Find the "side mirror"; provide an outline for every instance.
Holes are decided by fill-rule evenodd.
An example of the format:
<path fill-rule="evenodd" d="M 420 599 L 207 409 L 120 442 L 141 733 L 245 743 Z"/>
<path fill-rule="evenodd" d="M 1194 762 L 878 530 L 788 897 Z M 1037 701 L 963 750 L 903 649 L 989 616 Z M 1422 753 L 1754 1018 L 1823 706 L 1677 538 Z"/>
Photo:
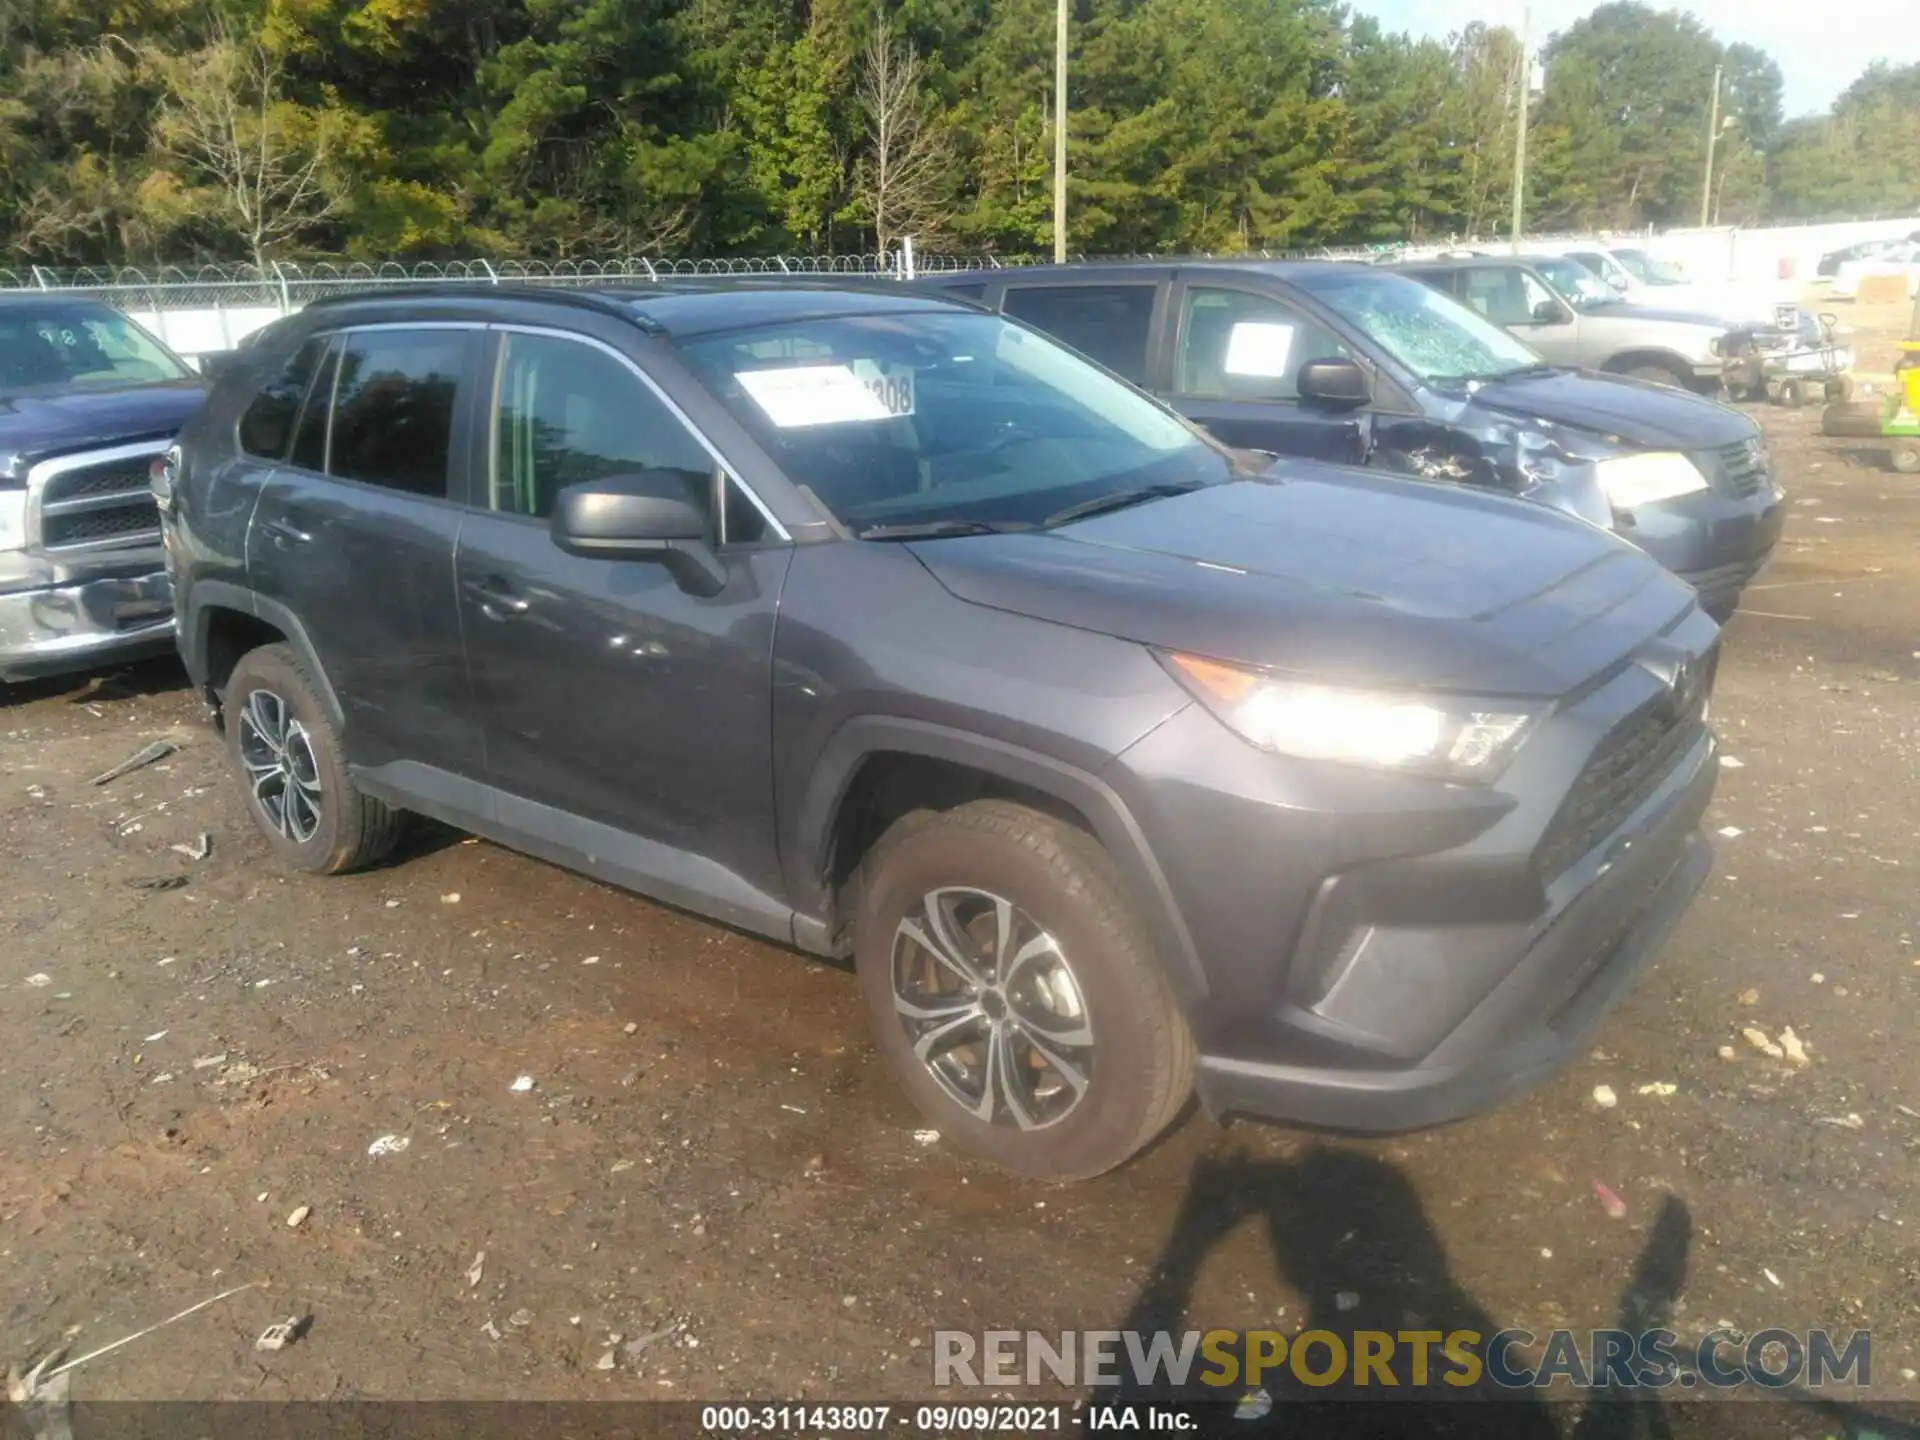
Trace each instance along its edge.
<path fill-rule="evenodd" d="M 1531 313 L 1533 323 L 1547 325 L 1556 325 L 1566 323 L 1567 317 L 1563 308 L 1558 302 L 1551 299 L 1544 299 L 1535 304 Z"/>
<path fill-rule="evenodd" d="M 1301 399 L 1337 408 L 1357 408 L 1369 404 L 1373 398 L 1372 378 L 1354 360 L 1346 358 L 1310 360 L 1301 366 L 1297 376 L 1296 388 Z"/>
<path fill-rule="evenodd" d="M 728 573 L 709 543 L 711 527 L 707 508 L 697 500 L 712 477 L 691 471 L 656 469 L 612 476 L 571 486 L 560 491 L 550 519 L 550 532 L 558 549 L 587 558 L 650 560 L 662 563 L 684 591 L 701 596 L 717 595 L 726 583 Z"/>

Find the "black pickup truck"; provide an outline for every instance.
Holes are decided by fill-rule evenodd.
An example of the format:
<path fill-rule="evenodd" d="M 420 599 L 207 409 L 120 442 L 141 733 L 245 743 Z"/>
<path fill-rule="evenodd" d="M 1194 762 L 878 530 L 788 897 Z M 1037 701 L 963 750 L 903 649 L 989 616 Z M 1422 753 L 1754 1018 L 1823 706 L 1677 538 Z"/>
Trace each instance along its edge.
<path fill-rule="evenodd" d="M 157 510 L 149 486 L 149 469 L 203 399 L 203 384 L 181 360 L 133 322 L 102 304 L 57 295 L 0 295 L 0 683 L 90 668 L 172 648 L 173 615 Z"/>

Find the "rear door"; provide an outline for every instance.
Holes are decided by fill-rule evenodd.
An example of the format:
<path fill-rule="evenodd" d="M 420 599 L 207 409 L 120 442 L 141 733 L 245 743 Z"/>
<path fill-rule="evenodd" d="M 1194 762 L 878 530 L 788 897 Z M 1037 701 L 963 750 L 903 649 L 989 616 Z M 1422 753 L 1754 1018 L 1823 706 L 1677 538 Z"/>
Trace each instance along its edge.
<path fill-rule="evenodd" d="M 298 422 L 289 459 L 266 483 L 250 530 L 247 550 L 251 584 L 258 594 L 289 609 L 301 625 L 342 707 L 347 758 L 356 766 L 429 765 L 478 779 L 484 770 L 479 727 L 470 713 L 452 566 L 464 508 L 452 499 L 452 479 L 464 463 L 459 418 L 472 399 L 472 375 L 485 336 L 476 325 L 396 324 L 346 330 L 334 335 Z"/>
<path fill-rule="evenodd" d="M 1177 315 L 1169 399 L 1179 410 L 1228 445 L 1351 465 L 1364 464 L 1369 452 L 1372 418 L 1366 410 L 1326 408 L 1301 400 L 1297 385 L 1298 370 L 1310 360 L 1359 357 L 1330 329 L 1301 308 L 1251 287 L 1189 279 L 1176 286 L 1171 307 Z"/>

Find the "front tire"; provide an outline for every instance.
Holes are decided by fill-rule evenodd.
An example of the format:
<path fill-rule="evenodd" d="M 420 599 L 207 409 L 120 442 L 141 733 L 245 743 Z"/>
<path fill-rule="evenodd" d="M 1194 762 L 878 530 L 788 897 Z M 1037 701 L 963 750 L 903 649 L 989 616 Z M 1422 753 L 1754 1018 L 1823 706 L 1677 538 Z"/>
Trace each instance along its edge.
<path fill-rule="evenodd" d="M 1896 443 L 1892 451 L 1892 463 L 1895 470 L 1902 474 L 1920 474 L 1920 440 L 1912 440 L 1902 443 Z"/>
<path fill-rule="evenodd" d="M 1086 833 L 1043 813 L 1007 802 L 982 801 L 939 814 L 909 816 L 883 835 L 863 866 L 854 933 L 856 967 L 878 1045 L 916 1106 L 957 1146 L 1024 1175 L 1060 1182 L 1088 1178 L 1119 1165 L 1152 1141 L 1179 1113 L 1192 1089 L 1192 1039 L 1147 935 L 1106 852 Z"/>
<path fill-rule="evenodd" d="M 350 778 L 338 733 L 329 718 L 318 688 L 289 646 L 277 643 L 251 651 L 238 662 L 227 685 L 223 704 L 230 755 L 246 792 L 249 811 L 272 849 L 290 866 L 313 873 L 336 874 L 371 865 L 390 851 L 399 836 L 403 814 L 359 791 Z"/>

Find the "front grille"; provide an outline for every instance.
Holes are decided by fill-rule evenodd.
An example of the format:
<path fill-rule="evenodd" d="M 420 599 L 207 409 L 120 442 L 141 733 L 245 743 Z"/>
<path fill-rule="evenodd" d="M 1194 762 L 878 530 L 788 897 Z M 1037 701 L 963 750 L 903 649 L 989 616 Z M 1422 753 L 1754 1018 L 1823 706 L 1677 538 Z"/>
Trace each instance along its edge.
<path fill-rule="evenodd" d="M 37 499 L 38 547 L 49 552 L 94 547 L 117 547 L 159 542 L 160 516 L 149 486 L 149 465 L 163 447 L 157 445 L 128 456 L 123 450 L 91 462 L 83 455 L 52 462 Z"/>
<path fill-rule="evenodd" d="M 1703 730 L 1718 652 L 1700 660 L 1692 682 L 1678 697 L 1672 689 L 1660 694 L 1622 721 L 1601 741 L 1548 828 L 1535 859 L 1543 879 L 1551 881 L 1590 852 L 1624 823 L 1648 798 L 1695 745 Z"/>
<path fill-rule="evenodd" d="M 125 540 L 134 537 L 159 534 L 158 511 L 149 497 L 143 509 L 132 506 L 42 516 L 43 547 L 53 549 Z"/>
<path fill-rule="evenodd" d="M 1712 463 L 1721 489 L 1742 498 L 1754 496 L 1769 486 L 1770 481 L 1768 456 L 1761 441 L 1749 440 L 1722 446 L 1712 452 Z"/>

